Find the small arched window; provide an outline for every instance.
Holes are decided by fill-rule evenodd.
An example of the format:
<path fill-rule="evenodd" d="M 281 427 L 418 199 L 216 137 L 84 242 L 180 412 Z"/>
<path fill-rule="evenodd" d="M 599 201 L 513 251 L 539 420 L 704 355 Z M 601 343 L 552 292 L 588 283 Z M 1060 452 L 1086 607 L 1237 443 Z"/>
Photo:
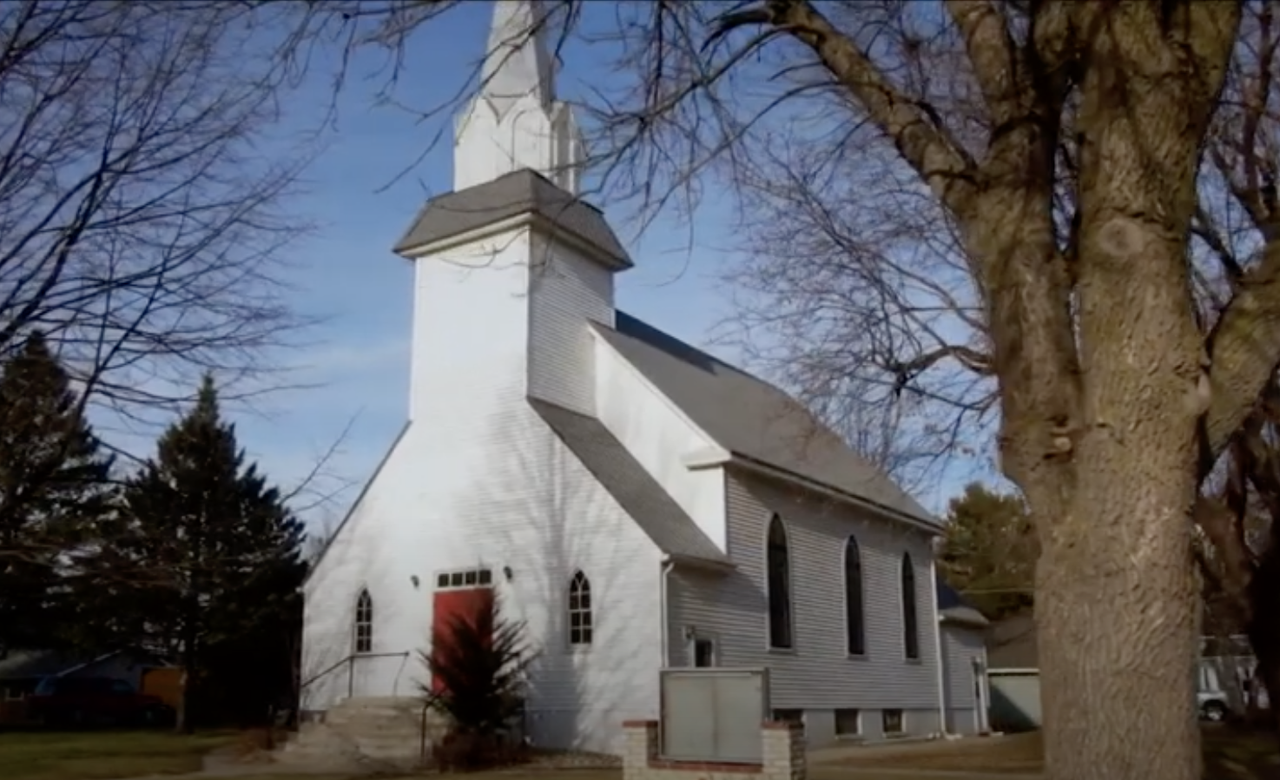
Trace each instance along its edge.
<path fill-rule="evenodd" d="M 904 553 L 901 574 L 901 592 L 904 639 L 904 654 L 907 659 L 915 660 L 920 658 L 920 649 L 918 627 L 916 583 L 914 567 L 911 557 L 908 553 Z"/>
<path fill-rule="evenodd" d="M 372 652 L 373 620 L 373 606 L 371 597 L 367 589 L 363 589 L 360 593 L 357 600 L 354 628 L 354 653 L 367 653 Z"/>
<path fill-rule="evenodd" d="M 767 537 L 766 553 L 768 599 L 769 647 L 787 650 L 793 648 L 788 539 L 781 518 L 775 514 L 770 520 Z"/>
<path fill-rule="evenodd" d="M 854 536 L 849 536 L 846 543 L 844 564 L 847 652 L 851 655 L 865 655 L 865 635 L 863 585 L 863 577 L 859 545 Z"/>
<path fill-rule="evenodd" d="M 590 584 L 588 579 L 582 571 L 576 571 L 570 582 L 568 607 L 569 625 L 569 639 L 570 645 L 591 645 L 593 636 L 593 623 Z"/>

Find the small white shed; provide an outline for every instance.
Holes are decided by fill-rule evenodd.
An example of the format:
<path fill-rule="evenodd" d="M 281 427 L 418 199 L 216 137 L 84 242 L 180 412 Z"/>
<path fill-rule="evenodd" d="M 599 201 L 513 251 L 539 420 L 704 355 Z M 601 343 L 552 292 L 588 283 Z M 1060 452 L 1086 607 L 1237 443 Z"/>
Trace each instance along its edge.
<path fill-rule="evenodd" d="M 989 621 L 957 592 L 942 581 L 938 581 L 938 617 L 940 628 L 942 686 L 946 719 L 945 728 L 947 733 L 965 735 L 981 734 L 989 730 L 987 715 L 990 698 L 986 674 L 987 663 L 985 639 Z"/>

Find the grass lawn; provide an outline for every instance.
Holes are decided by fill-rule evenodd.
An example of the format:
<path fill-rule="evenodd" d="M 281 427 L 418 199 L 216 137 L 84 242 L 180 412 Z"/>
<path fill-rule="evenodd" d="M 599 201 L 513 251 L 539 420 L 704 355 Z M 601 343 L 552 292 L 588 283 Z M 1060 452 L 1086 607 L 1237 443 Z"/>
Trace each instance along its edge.
<path fill-rule="evenodd" d="M 93 731 L 76 733 L 17 732 L 0 733 L 0 778 L 7 780 L 110 780 L 158 774 L 176 774 L 199 771 L 204 753 L 236 739 L 235 735 L 224 732 L 181 736 L 166 732 L 142 731 Z"/>
<path fill-rule="evenodd" d="M 973 772 L 998 777 L 1003 774 L 1036 774 L 1043 770 L 1043 746 L 1039 733 L 1031 733 L 943 742 L 918 743 L 914 745 L 868 747 L 864 753 L 843 759 L 828 766 L 862 769 L 884 768 L 941 771 Z M 1280 755 L 1273 737 L 1261 732 L 1243 732 L 1224 726 L 1212 726 L 1204 728 L 1203 741 L 1207 777 L 1228 779 L 1280 778 Z"/>
<path fill-rule="evenodd" d="M 938 741 L 899 745 L 870 746 L 856 754 L 832 763 L 832 767 L 867 768 L 914 769 L 936 771 L 979 772 L 993 774 L 1035 774 L 1043 770 L 1043 748 L 1040 733 L 1033 733 L 948 741 Z"/>
<path fill-rule="evenodd" d="M 1277 780 L 1280 776 L 1280 752 L 1277 748 L 1275 737 L 1260 731 L 1243 732 L 1224 726 L 1205 727 L 1203 734 L 1203 743 L 1205 759 L 1205 776 L 1214 780 L 1228 780 L 1232 778 Z"/>
<path fill-rule="evenodd" d="M 622 770 L 554 770 L 554 768 L 542 768 L 535 770 L 525 767 L 513 767 L 506 770 L 498 770 L 451 775 L 464 780 L 622 780 Z M 266 772 L 260 775 L 236 775 L 236 780 L 370 780 L 368 775 L 353 777 L 343 775 L 292 775 L 286 774 L 272 775 Z M 377 780 L 419 780 L 436 775 L 407 775 L 402 777 L 394 776 L 382 776 Z"/>

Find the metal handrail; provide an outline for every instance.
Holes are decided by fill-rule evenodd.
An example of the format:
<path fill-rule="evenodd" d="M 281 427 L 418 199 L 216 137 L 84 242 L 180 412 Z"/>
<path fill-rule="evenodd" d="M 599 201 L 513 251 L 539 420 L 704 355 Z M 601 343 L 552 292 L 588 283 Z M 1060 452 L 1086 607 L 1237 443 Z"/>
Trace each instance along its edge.
<path fill-rule="evenodd" d="M 349 667 L 349 696 L 351 685 L 351 671 L 355 659 L 360 658 L 403 657 L 407 658 L 411 655 L 410 650 L 392 653 L 351 653 L 299 685 L 299 692 L 314 682 L 326 676 L 344 665 Z"/>

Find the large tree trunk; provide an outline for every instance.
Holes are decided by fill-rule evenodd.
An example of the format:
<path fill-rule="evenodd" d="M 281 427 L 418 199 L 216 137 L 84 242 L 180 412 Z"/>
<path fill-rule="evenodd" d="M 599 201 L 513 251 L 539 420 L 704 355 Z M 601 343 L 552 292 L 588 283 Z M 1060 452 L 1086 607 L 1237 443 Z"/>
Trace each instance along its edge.
<path fill-rule="evenodd" d="M 1093 31 L 1076 120 L 1079 172 L 1074 309 L 1081 376 L 1075 413 L 1068 420 L 1022 418 L 1011 422 L 1025 430 L 1060 425 L 1051 450 L 1020 453 L 1017 471 L 1037 519 L 1042 552 L 1037 573 L 1037 609 L 1047 764 L 1051 780 L 1200 780 L 1201 760 L 1193 681 L 1198 645 L 1198 587 L 1193 564 L 1191 510 L 1198 491 L 1201 419 L 1209 404 L 1203 336 L 1194 313 L 1187 262 L 1187 227 L 1195 210 L 1198 152 L 1230 50 L 1236 19 L 1231 4 L 1162 7 L 1153 3 L 1112 4 Z"/>
<path fill-rule="evenodd" d="M 1201 449 L 1218 450 L 1262 389 L 1265 372 L 1239 371 L 1259 358 L 1240 359 L 1237 338 L 1256 323 L 1257 299 L 1225 314 L 1207 349 L 1193 305 L 1186 254 L 1200 150 L 1240 25 L 1238 2 L 1032 3 L 1031 48 L 1017 47 L 995 4 L 956 0 L 946 5 L 961 33 L 994 130 L 979 161 L 942 124 L 894 89 L 893 81 L 809 2 L 778 2 L 736 18 L 767 18 L 805 44 L 850 92 L 954 217 L 985 306 L 993 369 L 1000 383 L 1002 468 L 1028 498 L 1041 546 L 1036 593 L 1048 777 L 1052 780 L 1201 780 L 1192 668 L 1197 652 L 1197 584 L 1193 570 L 1191 509 L 1197 488 Z M 1052 217 L 1059 134 L 1065 130 L 1073 134 L 1076 219 L 1066 236 Z"/>
<path fill-rule="evenodd" d="M 1036 614 L 1044 715 L 1046 761 L 1053 780 L 1200 780 L 1200 759 L 1191 662 L 1197 652 L 1196 586 L 1189 562 L 1190 532 L 1185 510 L 1196 483 L 1185 462 L 1179 477 L 1167 457 L 1154 457 L 1137 468 L 1114 467 L 1083 476 L 1076 501 L 1043 526 L 1053 527 L 1038 569 Z M 1113 706 L 1119 701 L 1141 703 L 1142 718 L 1127 717 L 1135 708 Z"/>
<path fill-rule="evenodd" d="M 189 608 L 183 621 L 181 663 L 181 696 L 176 716 L 175 730 L 181 734 L 193 734 L 195 725 L 192 720 L 194 695 L 196 687 L 195 675 L 199 658 L 197 646 L 198 640 L 195 615 L 198 607 Z"/>

